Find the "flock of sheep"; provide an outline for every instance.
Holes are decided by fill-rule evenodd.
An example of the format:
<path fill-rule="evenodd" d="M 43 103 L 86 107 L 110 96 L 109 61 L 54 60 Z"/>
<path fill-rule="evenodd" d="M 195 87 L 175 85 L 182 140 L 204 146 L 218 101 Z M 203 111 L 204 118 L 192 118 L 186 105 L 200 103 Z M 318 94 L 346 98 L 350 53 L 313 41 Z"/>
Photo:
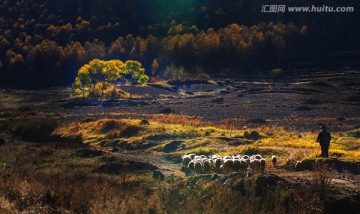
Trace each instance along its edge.
<path fill-rule="evenodd" d="M 266 165 L 266 161 L 260 154 L 250 156 L 246 155 L 231 155 L 222 157 L 219 155 L 213 155 L 208 157 L 204 155 L 198 156 L 195 154 L 182 155 L 182 164 L 183 170 L 192 173 L 208 173 L 212 172 L 219 173 L 242 172 L 246 172 L 249 168 L 255 172 L 259 172 L 263 173 L 265 169 Z M 274 167 L 276 166 L 277 158 L 274 154 L 271 159 Z"/>

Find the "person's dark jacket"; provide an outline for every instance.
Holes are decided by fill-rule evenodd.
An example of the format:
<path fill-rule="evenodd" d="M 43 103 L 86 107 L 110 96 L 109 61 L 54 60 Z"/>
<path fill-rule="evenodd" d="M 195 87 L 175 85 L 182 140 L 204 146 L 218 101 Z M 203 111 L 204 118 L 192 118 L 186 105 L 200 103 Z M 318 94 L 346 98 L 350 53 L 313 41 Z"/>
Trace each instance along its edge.
<path fill-rule="evenodd" d="M 321 143 L 319 144 L 326 143 L 330 143 L 331 139 L 331 137 L 330 132 L 326 131 L 323 131 L 319 133 L 317 140 L 317 142 Z"/>

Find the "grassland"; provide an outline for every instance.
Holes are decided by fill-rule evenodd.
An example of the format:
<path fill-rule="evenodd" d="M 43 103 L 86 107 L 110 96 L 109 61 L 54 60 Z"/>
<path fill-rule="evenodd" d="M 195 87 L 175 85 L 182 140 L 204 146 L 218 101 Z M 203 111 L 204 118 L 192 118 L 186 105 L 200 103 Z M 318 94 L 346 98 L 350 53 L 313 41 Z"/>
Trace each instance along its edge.
<path fill-rule="evenodd" d="M 124 99 L 108 101 L 72 99 L 68 90 L 22 91 L 0 92 L 0 174 L 0 213 L 227 213 L 334 213 L 343 212 L 356 213 L 360 208 L 360 180 L 359 171 L 360 153 L 359 124 L 356 86 L 354 74 L 349 79 L 345 74 L 344 79 L 313 81 L 307 84 L 302 80 L 293 84 L 281 83 L 214 81 L 209 84 L 181 85 L 170 82 L 165 85 L 134 88 L 135 98 L 131 100 Z M 208 173 L 188 175 L 181 169 L 181 155 L 195 153 L 199 155 L 261 154 L 268 162 L 265 173 L 255 173 L 249 169 L 246 173 Z M 320 146 L 316 141 L 318 129 L 322 124 L 328 125 L 332 135 L 329 160 L 320 158 Z M 166 175 L 164 180 L 153 179 L 153 174 L 156 170 Z M 271 155 L 277 155 L 279 162 L 275 169 L 270 162 Z M 306 167 L 299 171 L 295 170 L 295 163 L 302 160 Z"/>
<path fill-rule="evenodd" d="M 277 154 L 281 165 L 277 170 L 293 164 L 298 160 L 315 158 L 320 155 L 318 145 L 314 141 L 317 133 L 296 133 L 287 131 L 280 127 L 270 128 L 263 126 L 257 129 L 246 129 L 240 130 L 227 127 L 212 126 L 192 117 L 171 115 L 155 117 L 155 114 L 149 124 L 141 124 L 142 120 L 126 119 L 103 119 L 91 121 L 76 122 L 56 127 L 49 137 L 56 139 L 81 139 L 80 144 L 58 143 L 23 143 L 15 141 L 0 148 L 0 153 L 3 159 L 1 186 L 2 193 L 0 200 L 1 210 L 6 213 L 15 213 L 29 211 L 47 213 L 150 213 L 222 213 L 295 212 L 306 212 L 308 208 L 314 213 L 323 213 L 327 208 L 325 199 L 320 187 L 314 188 L 321 185 L 321 179 L 331 179 L 333 175 L 327 175 L 326 172 L 309 174 L 314 178 L 313 192 L 299 190 L 279 176 L 257 175 L 246 179 L 240 174 L 234 176 L 222 175 L 226 182 L 208 182 L 214 179 L 212 173 L 187 177 L 181 172 L 179 163 L 181 155 L 189 153 L 209 155 L 217 153 L 222 155 L 237 154 L 261 154 L 269 161 L 270 155 Z M 333 133 L 335 146 L 330 151 L 330 156 L 345 160 L 360 160 L 357 148 L 360 142 L 354 135 L 357 130 L 344 134 Z M 165 182 L 151 179 L 151 168 L 168 169 Z M 165 146 L 174 141 L 181 141 L 177 148 L 169 154 L 164 151 Z M 277 185 L 271 186 L 271 180 L 288 185 L 285 189 Z M 44 126 L 50 125 L 48 120 L 36 122 Z M 268 165 L 266 172 L 278 172 Z M 126 149 L 130 150 L 130 156 L 123 156 Z M 34 131 L 39 131 L 38 127 L 32 126 Z M 306 196 L 307 200 L 299 195 Z M 194 124 L 188 123 L 193 120 Z"/>

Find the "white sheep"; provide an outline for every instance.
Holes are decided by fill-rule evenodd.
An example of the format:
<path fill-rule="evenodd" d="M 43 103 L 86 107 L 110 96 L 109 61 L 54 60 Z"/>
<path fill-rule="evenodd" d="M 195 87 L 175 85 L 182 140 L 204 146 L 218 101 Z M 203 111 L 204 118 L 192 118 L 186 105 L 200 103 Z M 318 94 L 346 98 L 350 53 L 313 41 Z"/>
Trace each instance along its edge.
<path fill-rule="evenodd" d="M 226 172 L 231 172 L 231 171 L 233 167 L 233 160 L 231 159 L 225 159 L 223 163 L 222 167 L 225 173 Z"/>
<path fill-rule="evenodd" d="M 259 154 L 255 155 L 255 158 L 259 160 L 263 159 L 261 158 L 263 157 Z"/>
<path fill-rule="evenodd" d="M 216 154 L 214 155 L 212 155 L 211 158 L 212 159 L 214 160 L 220 158 L 221 160 L 222 157 L 220 155 Z"/>
<path fill-rule="evenodd" d="M 277 157 L 274 155 L 273 154 L 271 158 L 273 166 L 275 169 L 277 162 Z"/>
<path fill-rule="evenodd" d="M 241 156 L 239 155 L 233 155 L 233 159 L 241 159 Z"/>
<path fill-rule="evenodd" d="M 295 165 L 295 170 L 299 171 L 301 167 L 302 162 L 301 161 L 297 161 Z"/>
<path fill-rule="evenodd" d="M 190 159 L 194 159 L 196 156 L 196 154 L 193 153 L 191 154 L 188 155 L 192 158 Z"/>
<path fill-rule="evenodd" d="M 195 156 L 193 160 L 200 161 L 202 160 L 201 156 Z"/>
<path fill-rule="evenodd" d="M 260 170 L 261 163 L 260 160 L 255 158 L 256 159 L 252 159 L 250 162 L 250 166 L 253 171 L 255 171 L 255 172 Z"/>
<path fill-rule="evenodd" d="M 205 173 L 209 173 L 212 169 L 212 164 L 210 160 L 204 160 L 203 163 L 203 169 Z"/>
<path fill-rule="evenodd" d="M 224 156 L 223 159 L 223 161 L 228 160 L 232 160 L 232 157 L 230 156 Z"/>
<path fill-rule="evenodd" d="M 216 172 L 220 171 L 221 167 L 223 163 L 223 160 L 220 158 L 218 158 L 214 160 L 214 163 L 213 161 L 215 171 L 218 171 Z"/>
<path fill-rule="evenodd" d="M 243 155 L 242 158 L 243 159 L 247 160 L 247 159 L 251 158 L 247 155 Z"/>
<path fill-rule="evenodd" d="M 261 159 L 260 162 L 260 170 L 263 174 L 264 173 L 266 166 L 266 160 L 265 159 Z"/>
<path fill-rule="evenodd" d="M 184 155 L 180 158 L 182 158 L 182 164 L 184 168 L 187 168 L 188 165 L 192 159 L 191 159 L 190 155 Z"/>
<path fill-rule="evenodd" d="M 232 171 L 237 172 L 239 172 L 241 169 L 241 164 L 240 159 L 234 158 L 233 160 L 233 164 Z"/>
<path fill-rule="evenodd" d="M 242 172 L 246 172 L 246 171 L 248 167 L 248 165 L 247 160 L 243 159 L 240 159 L 240 169 Z"/>
<path fill-rule="evenodd" d="M 195 172 L 198 173 L 202 173 L 203 169 L 203 165 L 202 161 L 195 161 L 194 168 L 195 168 Z"/>
<path fill-rule="evenodd" d="M 191 160 L 188 165 L 188 168 L 192 173 L 195 169 L 195 161 L 193 160 Z"/>

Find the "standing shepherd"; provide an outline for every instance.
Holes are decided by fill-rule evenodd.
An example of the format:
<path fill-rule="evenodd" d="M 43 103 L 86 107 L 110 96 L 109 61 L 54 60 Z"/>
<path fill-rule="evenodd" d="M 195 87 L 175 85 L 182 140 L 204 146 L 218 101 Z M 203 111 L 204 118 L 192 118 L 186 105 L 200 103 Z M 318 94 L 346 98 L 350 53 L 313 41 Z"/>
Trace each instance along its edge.
<path fill-rule="evenodd" d="M 322 157 L 327 158 L 328 158 L 328 152 L 330 144 L 331 138 L 331 137 L 330 133 L 325 126 L 323 126 L 321 127 L 322 131 L 319 134 L 317 140 L 320 144 L 322 153 Z"/>

